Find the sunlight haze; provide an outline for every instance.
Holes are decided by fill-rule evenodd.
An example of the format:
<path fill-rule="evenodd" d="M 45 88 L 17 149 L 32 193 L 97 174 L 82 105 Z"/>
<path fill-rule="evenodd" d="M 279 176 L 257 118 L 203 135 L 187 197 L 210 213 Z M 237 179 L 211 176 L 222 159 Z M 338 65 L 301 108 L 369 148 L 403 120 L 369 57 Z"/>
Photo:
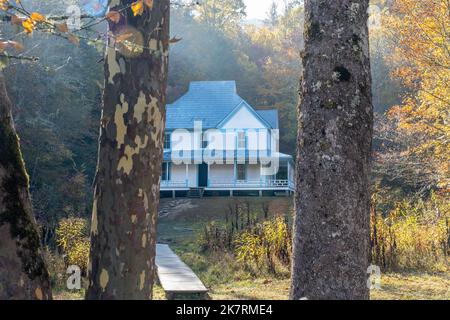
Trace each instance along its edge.
<path fill-rule="evenodd" d="M 270 7 L 272 2 L 272 0 L 245 0 L 245 3 L 247 7 L 246 11 L 247 13 L 247 19 L 251 20 L 252 19 L 257 19 L 261 20 L 265 18 Z"/>

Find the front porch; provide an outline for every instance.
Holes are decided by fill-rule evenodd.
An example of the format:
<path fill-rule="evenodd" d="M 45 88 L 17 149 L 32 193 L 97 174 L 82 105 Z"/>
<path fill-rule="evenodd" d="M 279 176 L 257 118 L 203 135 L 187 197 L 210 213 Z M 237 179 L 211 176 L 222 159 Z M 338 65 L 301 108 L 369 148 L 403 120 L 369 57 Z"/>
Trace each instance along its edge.
<path fill-rule="evenodd" d="M 174 197 L 185 196 L 197 189 L 201 190 L 201 194 L 212 195 L 232 196 L 237 194 L 268 195 L 286 194 L 289 195 L 295 190 L 294 179 L 294 172 L 291 158 L 280 162 L 275 174 L 267 175 L 267 170 L 262 163 L 253 164 L 251 163 L 239 163 L 236 161 L 231 164 L 209 164 L 205 163 L 197 164 L 176 164 L 168 161 L 163 164 L 161 187 L 161 193 L 165 195 Z"/>
<path fill-rule="evenodd" d="M 209 180 L 206 186 L 202 187 L 206 190 L 252 190 L 256 189 L 259 190 L 289 190 L 293 191 L 295 187 L 293 181 L 285 180 L 269 180 L 265 181 L 261 180 L 238 180 L 232 179 L 230 180 Z M 189 190 L 195 187 L 191 187 L 188 180 L 180 180 L 178 181 L 172 180 L 168 181 L 161 181 L 161 191 L 180 190 Z"/>

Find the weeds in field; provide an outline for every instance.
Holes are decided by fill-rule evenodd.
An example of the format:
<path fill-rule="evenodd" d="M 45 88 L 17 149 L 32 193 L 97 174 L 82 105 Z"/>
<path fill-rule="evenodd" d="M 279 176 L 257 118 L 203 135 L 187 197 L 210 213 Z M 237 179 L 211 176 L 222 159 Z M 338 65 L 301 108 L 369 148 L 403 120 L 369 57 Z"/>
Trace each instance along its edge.
<path fill-rule="evenodd" d="M 425 202 L 421 200 L 404 200 L 398 203 L 386 214 L 382 213 L 378 205 L 380 200 L 375 193 L 373 197 L 373 203 L 371 213 L 371 240 L 372 262 L 382 267 L 388 271 L 409 271 L 413 270 L 434 271 L 445 271 L 448 267 L 448 263 L 450 239 L 450 203 L 445 196 L 432 194 L 429 200 Z"/>

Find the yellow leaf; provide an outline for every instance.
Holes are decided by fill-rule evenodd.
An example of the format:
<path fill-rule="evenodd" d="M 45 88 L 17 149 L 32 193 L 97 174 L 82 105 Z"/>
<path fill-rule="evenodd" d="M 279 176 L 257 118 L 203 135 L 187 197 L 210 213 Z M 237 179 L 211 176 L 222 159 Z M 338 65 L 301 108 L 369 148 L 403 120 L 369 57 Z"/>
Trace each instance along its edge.
<path fill-rule="evenodd" d="M 4 10 L 4 11 L 8 10 L 8 5 L 7 0 L 0 0 L 0 10 Z"/>
<path fill-rule="evenodd" d="M 24 28 L 26 33 L 31 34 L 33 32 L 34 28 L 34 23 L 32 19 L 28 19 L 22 22 L 23 29 Z"/>
<path fill-rule="evenodd" d="M 133 12 L 134 16 L 141 15 L 142 15 L 144 8 L 143 4 L 143 0 L 139 0 L 135 2 L 131 5 L 131 8 Z"/>

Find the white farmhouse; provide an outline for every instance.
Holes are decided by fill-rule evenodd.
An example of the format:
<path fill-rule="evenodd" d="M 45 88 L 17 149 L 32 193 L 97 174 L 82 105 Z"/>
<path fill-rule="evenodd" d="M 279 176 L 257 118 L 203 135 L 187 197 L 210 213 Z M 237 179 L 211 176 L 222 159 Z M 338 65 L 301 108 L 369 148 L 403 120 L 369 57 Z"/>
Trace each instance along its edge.
<path fill-rule="evenodd" d="M 174 197 L 187 196 L 193 197 L 210 196 L 256 195 L 263 196 L 281 194 L 290 195 L 294 188 L 293 160 L 291 156 L 278 152 L 278 113 L 276 109 L 264 110 L 256 110 L 238 95 L 234 81 L 210 81 L 206 82 L 192 82 L 187 93 L 171 105 L 167 105 L 167 117 L 165 139 L 164 160 L 161 181 L 161 195 Z"/>

